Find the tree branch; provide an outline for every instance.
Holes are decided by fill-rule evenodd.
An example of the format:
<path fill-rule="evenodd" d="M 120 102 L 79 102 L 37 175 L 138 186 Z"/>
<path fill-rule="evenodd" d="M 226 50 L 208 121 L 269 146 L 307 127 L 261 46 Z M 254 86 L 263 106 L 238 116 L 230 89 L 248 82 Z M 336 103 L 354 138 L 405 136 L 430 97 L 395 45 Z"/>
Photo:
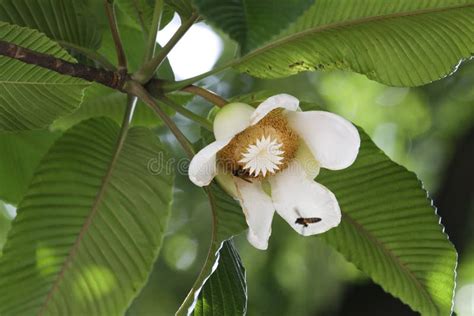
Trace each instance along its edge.
<path fill-rule="evenodd" d="M 125 92 L 124 87 L 125 82 L 130 79 L 128 74 L 90 67 L 77 63 L 72 63 L 62 59 L 49 55 L 37 52 L 24 47 L 19 46 L 15 44 L 0 40 L 0 55 L 12 58 L 28 64 L 36 65 L 40 67 L 48 69 L 61 74 L 79 78 L 92 82 L 96 82 L 109 87 L 113 89 Z"/>
<path fill-rule="evenodd" d="M 127 61 L 120 36 L 116 19 L 114 5 L 112 0 L 104 0 L 104 4 L 107 17 L 115 47 L 117 55 L 118 63 L 118 67 L 119 71 L 126 72 L 127 66 Z"/>

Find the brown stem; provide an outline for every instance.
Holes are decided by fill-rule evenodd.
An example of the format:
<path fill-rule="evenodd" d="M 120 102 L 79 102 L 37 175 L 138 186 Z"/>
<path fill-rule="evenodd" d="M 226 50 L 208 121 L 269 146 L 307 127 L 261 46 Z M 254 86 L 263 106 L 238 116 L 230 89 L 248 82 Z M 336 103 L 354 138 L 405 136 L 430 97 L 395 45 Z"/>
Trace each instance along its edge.
<path fill-rule="evenodd" d="M 118 67 L 119 71 L 125 72 L 127 68 L 127 61 L 118 29 L 118 25 L 116 19 L 115 13 L 114 4 L 110 2 L 112 0 L 104 0 L 105 9 L 107 16 L 110 28 L 116 51 L 118 60 Z"/>
<path fill-rule="evenodd" d="M 0 55 L 12 58 L 24 62 L 24 63 L 36 65 L 53 71 L 62 74 L 83 79 L 89 81 L 99 83 L 119 91 L 126 92 L 123 88 L 126 81 L 129 80 L 129 76 L 125 73 L 121 72 L 114 72 L 95 68 L 76 63 L 72 63 L 56 57 L 34 51 L 24 47 L 19 46 L 15 44 L 0 40 Z"/>
<path fill-rule="evenodd" d="M 222 107 L 229 103 L 229 102 L 220 96 L 211 91 L 207 90 L 207 89 L 192 85 L 187 86 L 181 89 L 181 90 L 192 94 L 200 96 L 210 102 L 219 107 Z"/>

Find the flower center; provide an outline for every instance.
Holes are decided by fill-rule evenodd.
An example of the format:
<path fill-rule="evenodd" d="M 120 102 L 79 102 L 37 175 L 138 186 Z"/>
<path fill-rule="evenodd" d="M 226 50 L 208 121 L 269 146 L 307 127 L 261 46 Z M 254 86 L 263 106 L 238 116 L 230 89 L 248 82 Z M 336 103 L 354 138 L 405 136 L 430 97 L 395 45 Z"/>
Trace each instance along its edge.
<path fill-rule="evenodd" d="M 278 142 L 276 139 L 272 139 L 271 136 L 267 137 L 263 136 L 259 139 L 257 139 L 256 143 L 248 146 L 246 151 L 243 155 L 244 158 L 238 161 L 245 164 L 242 168 L 251 175 L 257 176 L 261 175 L 266 176 L 267 172 L 274 174 L 282 163 L 284 151 L 280 150 L 283 144 Z"/>
<path fill-rule="evenodd" d="M 289 127 L 286 119 L 283 114 L 283 110 L 278 109 L 272 111 L 256 124 L 249 127 L 234 137 L 231 142 L 218 153 L 218 158 L 219 164 L 224 170 L 229 171 L 235 176 L 246 178 L 264 178 L 269 175 L 274 174 L 286 168 L 288 164 L 294 157 L 298 148 L 298 137 L 294 131 Z"/>

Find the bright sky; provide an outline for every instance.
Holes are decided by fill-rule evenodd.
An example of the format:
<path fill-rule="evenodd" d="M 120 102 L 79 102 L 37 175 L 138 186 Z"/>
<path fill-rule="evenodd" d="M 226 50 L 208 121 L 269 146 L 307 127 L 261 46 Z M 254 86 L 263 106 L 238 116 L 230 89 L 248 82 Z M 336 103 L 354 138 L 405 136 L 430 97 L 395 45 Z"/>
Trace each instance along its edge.
<path fill-rule="evenodd" d="M 176 80 L 181 80 L 198 75 L 211 69 L 221 54 L 223 49 L 223 43 L 219 36 L 208 26 L 201 22 L 194 25 L 185 35 L 181 40 L 173 49 L 168 56 L 172 67 L 175 73 Z M 171 37 L 179 26 L 180 22 L 179 16 L 175 15 L 172 21 L 162 30 L 158 34 L 157 40 L 159 44 L 163 46 Z"/>

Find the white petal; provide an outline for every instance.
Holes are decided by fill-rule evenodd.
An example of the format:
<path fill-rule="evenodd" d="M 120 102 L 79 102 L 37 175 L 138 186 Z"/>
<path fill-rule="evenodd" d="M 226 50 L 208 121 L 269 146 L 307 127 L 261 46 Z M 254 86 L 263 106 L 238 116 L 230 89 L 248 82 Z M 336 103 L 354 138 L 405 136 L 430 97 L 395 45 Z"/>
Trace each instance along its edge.
<path fill-rule="evenodd" d="M 256 182 L 250 183 L 239 178 L 235 178 L 236 185 L 238 194 L 238 198 L 243 209 L 249 229 L 247 237 L 249 242 L 257 249 L 264 250 L 268 248 L 268 240 L 271 234 L 271 227 L 274 211 L 274 207 L 271 199 L 263 190 L 260 182 Z"/>
<path fill-rule="evenodd" d="M 301 166 L 305 171 L 309 178 L 312 180 L 319 174 L 320 168 L 320 163 L 316 160 L 304 141 L 300 140 L 298 149 L 296 153 L 295 159 L 298 161 Z"/>
<path fill-rule="evenodd" d="M 294 161 L 287 168 L 269 179 L 271 186 L 272 198 L 274 206 L 279 215 L 285 219 L 295 231 L 302 235 L 307 236 L 325 232 L 339 224 L 341 219 L 341 214 L 339 206 L 334 194 L 322 185 L 315 182 L 309 178 L 298 162 Z M 298 223 L 297 219 L 320 219 L 320 222 L 308 223 L 306 228 L 303 224 Z"/>
<path fill-rule="evenodd" d="M 248 104 L 240 103 L 232 103 L 228 104 L 219 110 L 214 120 L 213 129 L 216 140 L 226 139 L 226 138 L 234 136 L 245 129 L 250 125 L 250 116 L 254 113 L 255 109 Z"/>
<path fill-rule="evenodd" d="M 233 138 L 227 138 L 227 139 L 215 141 L 202 149 L 194 156 L 190 163 L 188 174 L 191 181 L 195 184 L 199 186 L 207 186 L 213 179 L 216 176 L 217 172 L 216 156 L 217 152 L 227 145 L 231 140 Z"/>
<path fill-rule="evenodd" d="M 251 126 L 257 123 L 270 112 L 275 109 L 279 108 L 283 108 L 290 111 L 295 111 L 299 110 L 299 100 L 291 95 L 285 94 L 278 94 L 267 99 L 258 106 L 255 110 L 250 119 Z"/>
<path fill-rule="evenodd" d="M 306 112 L 291 112 L 287 113 L 288 122 L 304 141 L 322 167 L 333 170 L 343 169 L 351 165 L 356 160 L 360 145 L 360 137 L 358 131 L 352 123 L 337 115 L 329 112 L 319 111 L 308 111 Z"/>

